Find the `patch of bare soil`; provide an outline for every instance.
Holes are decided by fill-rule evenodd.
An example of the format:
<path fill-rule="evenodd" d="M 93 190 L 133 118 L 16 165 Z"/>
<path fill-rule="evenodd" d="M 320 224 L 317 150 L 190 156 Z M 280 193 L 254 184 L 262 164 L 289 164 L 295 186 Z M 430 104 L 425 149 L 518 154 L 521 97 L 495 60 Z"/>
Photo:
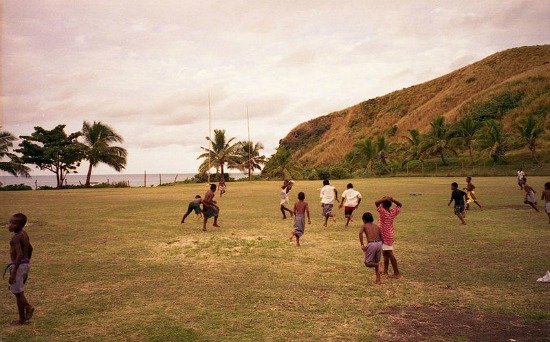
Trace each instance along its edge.
<path fill-rule="evenodd" d="M 449 310 L 439 307 L 394 307 L 386 310 L 381 313 L 390 316 L 389 328 L 380 338 L 385 341 L 522 341 L 550 341 L 550 320 L 531 320 L 523 319 L 513 315 L 496 313 L 478 312 L 463 310 L 457 311 Z"/>

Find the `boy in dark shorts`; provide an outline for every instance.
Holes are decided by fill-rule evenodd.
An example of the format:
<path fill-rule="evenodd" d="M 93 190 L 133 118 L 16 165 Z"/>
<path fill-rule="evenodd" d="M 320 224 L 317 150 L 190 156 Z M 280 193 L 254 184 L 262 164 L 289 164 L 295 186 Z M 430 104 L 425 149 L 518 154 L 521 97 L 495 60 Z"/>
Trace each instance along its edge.
<path fill-rule="evenodd" d="M 364 252 L 364 263 L 366 267 L 374 267 L 376 278 L 375 284 L 381 284 L 381 279 L 379 269 L 379 263 L 381 259 L 382 247 L 382 236 L 379 227 L 373 223 L 374 219 L 370 212 L 365 212 L 362 217 L 363 224 L 360 229 L 359 234 L 359 239 L 361 246 L 361 248 Z M 367 246 L 364 245 L 363 234 L 367 237 Z"/>
<path fill-rule="evenodd" d="M 187 211 L 184 215 L 180 223 L 184 223 L 184 221 L 189 214 L 193 211 L 195 211 L 195 215 L 196 213 L 198 219 L 202 217 L 202 211 L 200 207 L 201 202 L 202 204 L 202 199 L 200 195 L 196 195 L 193 201 L 189 202 L 188 206 Z"/>
<path fill-rule="evenodd" d="M 9 279 L 9 290 L 15 295 L 18 309 L 19 319 L 11 323 L 14 325 L 22 325 L 33 317 L 34 307 L 29 304 L 24 294 L 26 282 L 30 268 L 30 261 L 33 250 L 28 234 L 23 229 L 27 222 L 27 218 L 23 213 L 19 213 L 12 216 L 9 222 L 8 230 L 14 234 L 10 241 L 10 251 L 11 263 L 9 268 L 10 272 Z"/>
<path fill-rule="evenodd" d="M 305 228 L 305 216 L 307 213 L 308 224 L 311 224 L 310 215 L 308 204 L 305 200 L 305 194 L 302 192 L 298 192 L 298 202 L 295 203 L 294 208 L 294 228 L 292 232 L 291 230 L 290 237 L 290 241 L 296 236 L 296 246 L 300 247 L 299 238 L 303 235 Z"/>
<path fill-rule="evenodd" d="M 206 193 L 204 199 L 202 200 L 203 206 L 203 217 L 204 215 L 203 224 L 203 231 L 207 231 L 206 226 L 208 218 L 214 217 L 213 227 L 220 227 L 218 224 L 219 207 L 217 206 L 217 202 L 213 200 L 216 190 L 216 184 L 211 184 L 209 189 Z"/>
<path fill-rule="evenodd" d="M 463 191 L 458 189 L 458 185 L 455 181 L 451 184 L 451 188 L 452 192 L 450 202 L 448 203 L 448 207 L 453 201 L 455 202 L 454 207 L 454 214 L 459 218 L 463 225 L 467 224 L 466 223 L 464 217 L 465 219 L 465 212 L 464 214 L 465 206 L 465 202 L 464 198 L 468 195 Z"/>

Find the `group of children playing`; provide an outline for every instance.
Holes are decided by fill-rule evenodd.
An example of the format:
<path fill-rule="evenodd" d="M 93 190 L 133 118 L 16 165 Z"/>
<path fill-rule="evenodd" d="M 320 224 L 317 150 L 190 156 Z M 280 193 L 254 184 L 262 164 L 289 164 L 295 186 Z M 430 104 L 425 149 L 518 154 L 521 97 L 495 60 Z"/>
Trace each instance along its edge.
<path fill-rule="evenodd" d="M 393 273 L 390 277 L 396 278 L 400 277 L 397 261 L 393 252 L 394 234 L 394 220 L 401 212 L 402 204 L 392 197 L 386 196 L 374 201 L 378 215 L 378 224 L 374 224 L 374 216 L 369 212 L 365 212 L 362 216 L 363 223 L 359 231 L 359 240 L 364 256 L 364 265 L 375 269 L 375 284 L 381 284 L 381 274 L 388 274 L 389 264 L 392 265 Z M 15 295 L 18 309 L 19 319 L 12 323 L 18 325 L 27 323 L 33 316 L 34 308 L 27 300 L 24 293 L 26 281 L 28 277 L 33 249 L 28 234 L 23 230 L 28 218 L 20 212 L 10 217 L 8 230 L 14 233 L 10 241 L 10 255 L 11 261 L 4 273 L 9 270 L 9 289 Z M 281 196 L 281 212 L 286 219 L 285 211 L 294 217 L 294 227 L 290 234 L 290 240 L 296 237 L 296 245 L 300 247 L 300 238 L 304 233 L 306 215 L 308 224 L 311 224 L 309 206 L 305 199 L 304 192 L 298 192 L 298 200 L 294 205 L 293 210 L 288 209 L 288 193 L 293 186 L 293 181 L 285 181 L 282 187 Z M 194 210 L 198 218 L 203 217 L 203 230 L 206 230 L 206 223 L 209 217 L 214 217 L 214 226 L 219 227 L 218 222 L 219 207 L 213 199 L 216 191 L 216 185 L 212 183 L 203 200 L 199 194 L 189 203 L 188 208 L 181 221 L 183 223 L 188 215 Z M 483 210 L 475 195 L 475 187 L 471 181 L 471 177 L 466 177 L 466 191 L 459 190 L 456 181 L 451 184 L 451 199 L 448 206 L 454 201 L 454 212 L 465 225 L 464 212 L 472 201 Z M 325 179 L 321 193 L 323 212 L 326 227 L 329 217 L 335 218 L 336 214 L 332 212 L 332 205 L 334 200 L 338 201 L 336 189 Z M 350 221 L 354 210 L 361 201 L 361 195 L 356 191 L 345 191 L 342 195 L 342 201 L 346 204 L 345 214 L 348 219 L 346 226 Z M 524 175 L 518 185 L 526 192 L 525 203 L 530 205 L 538 211 L 535 195 L 536 191 L 528 184 Z M 540 199 L 545 201 L 545 210 L 550 220 L 550 182 L 546 182 Z M 353 186 L 350 182 L 346 187 L 353 190 Z M 202 203 L 203 209 L 199 208 Z"/>

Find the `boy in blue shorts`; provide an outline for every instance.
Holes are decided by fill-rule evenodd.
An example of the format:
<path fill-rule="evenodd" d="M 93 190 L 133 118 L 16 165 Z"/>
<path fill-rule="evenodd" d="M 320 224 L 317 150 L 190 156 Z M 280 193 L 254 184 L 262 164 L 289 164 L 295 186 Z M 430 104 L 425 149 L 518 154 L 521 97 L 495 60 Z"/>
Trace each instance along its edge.
<path fill-rule="evenodd" d="M 189 214 L 194 210 L 196 215 L 197 215 L 197 219 L 200 219 L 203 215 L 202 216 L 202 211 L 200 207 L 201 202 L 202 204 L 202 199 L 200 195 L 196 195 L 193 201 L 189 202 L 188 206 L 187 211 L 184 215 L 180 223 L 184 223 L 184 221 Z"/>

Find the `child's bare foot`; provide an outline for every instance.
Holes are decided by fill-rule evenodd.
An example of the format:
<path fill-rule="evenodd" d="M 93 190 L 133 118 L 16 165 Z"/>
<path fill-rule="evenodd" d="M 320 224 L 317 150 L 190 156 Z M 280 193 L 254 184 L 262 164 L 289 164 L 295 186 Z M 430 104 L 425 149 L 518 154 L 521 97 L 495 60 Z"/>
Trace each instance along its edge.
<path fill-rule="evenodd" d="M 32 318 L 34 311 L 35 310 L 33 306 L 29 306 L 26 310 L 26 320 L 30 320 Z"/>
<path fill-rule="evenodd" d="M 221 227 L 221 226 L 217 224 L 213 224 L 213 227 Z"/>
<path fill-rule="evenodd" d="M 325 223 L 322 225 L 325 227 L 327 227 L 327 224 Z"/>
<path fill-rule="evenodd" d="M 398 273 L 395 274 L 387 276 L 390 278 L 397 279 L 401 277 L 402 276 Z"/>
<path fill-rule="evenodd" d="M 294 233 L 291 231 L 289 238 L 289 239 L 291 242 L 294 237 Z"/>
<path fill-rule="evenodd" d="M 375 282 L 375 284 L 380 285 L 382 284 L 381 280 L 379 279 L 378 278 Z"/>
<path fill-rule="evenodd" d="M 336 222 L 336 214 L 334 214 L 332 215 L 333 221 L 334 222 Z"/>
<path fill-rule="evenodd" d="M 24 325 L 29 323 L 25 322 L 27 321 L 15 320 L 11 322 L 10 325 L 15 326 Z"/>
<path fill-rule="evenodd" d="M 205 228 L 203 228 L 202 231 L 207 231 L 207 229 Z"/>

